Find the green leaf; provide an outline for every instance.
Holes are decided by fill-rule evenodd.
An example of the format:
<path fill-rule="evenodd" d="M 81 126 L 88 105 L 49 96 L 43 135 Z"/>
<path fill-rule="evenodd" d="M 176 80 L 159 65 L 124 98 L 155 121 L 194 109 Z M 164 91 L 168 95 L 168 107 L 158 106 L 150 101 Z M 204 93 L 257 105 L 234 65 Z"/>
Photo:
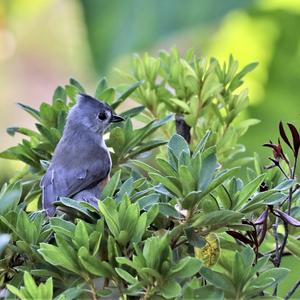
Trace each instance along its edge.
<path fill-rule="evenodd" d="M 38 110 L 34 109 L 27 105 L 21 103 L 17 103 L 18 106 L 22 109 L 27 112 L 36 119 L 36 120 L 41 121 L 40 116 L 40 114 Z"/>
<path fill-rule="evenodd" d="M 255 69 L 258 64 L 259 63 L 256 62 L 249 64 L 244 67 L 239 73 L 237 73 L 231 82 L 229 86 L 229 89 L 233 91 L 241 85 L 242 83 L 241 79 L 248 73 Z"/>
<path fill-rule="evenodd" d="M 149 173 L 150 178 L 157 183 L 161 183 L 162 184 L 172 193 L 178 197 L 182 197 L 182 193 L 180 190 L 169 178 L 156 173 Z"/>
<path fill-rule="evenodd" d="M 138 115 L 145 110 L 145 107 L 143 106 L 137 106 L 139 107 L 135 107 L 128 110 L 119 114 L 119 115 L 125 119 L 130 118 L 132 118 Z"/>
<path fill-rule="evenodd" d="M 164 298 L 165 297 L 167 299 L 173 299 L 177 297 L 181 292 L 181 286 L 175 281 L 168 281 L 160 288 L 160 292 Z"/>
<path fill-rule="evenodd" d="M 159 203 L 159 212 L 164 215 L 168 217 L 172 217 L 177 219 L 181 219 L 182 218 L 181 214 L 170 204 L 168 203 Z"/>
<path fill-rule="evenodd" d="M 171 275 L 175 277 L 184 278 L 188 278 L 194 275 L 199 272 L 202 265 L 202 263 L 199 259 L 191 257 L 186 257 L 182 259 L 171 269 Z"/>
<path fill-rule="evenodd" d="M 112 290 L 107 288 L 103 288 L 103 289 L 97 291 L 97 296 L 100 296 L 102 300 L 102 296 L 103 298 L 106 297 L 112 296 Z"/>
<path fill-rule="evenodd" d="M 217 210 L 219 211 L 215 211 L 198 216 L 193 224 L 194 227 L 201 226 L 218 226 L 222 225 L 222 226 L 230 224 L 239 222 L 244 215 L 241 213 L 229 210 Z"/>
<path fill-rule="evenodd" d="M 274 195 L 278 194 L 279 193 L 275 190 L 267 190 L 269 191 L 261 192 L 256 195 L 250 200 L 245 203 L 241 208 L 240 211 L 244 213 L 252 212 L 254 210 L 258 208 L 263 206 L 264 201 L 268 201 L 270 199 L 274 199 L 273 196 Z"/>
<path fill-rule="evenodd" d="M 80 219 L 75 228 L 75 229 L 73 241 L 77 248 L 84 247 L 88 249 L 89 249 L 89 235 L 86 227 L 84 222 L 81 220 Z"/>
<path fill-rule="evenodd" d="M 155 194 L 151 194 L 142 197 L 138 199 L 137 203 L 139 204 L 140 210 L 147 210 L 154 204 L 158 203 L 160 196 L 161 195 Z"/>
<path fill-rule="evenodd" d="M 192 158 L 194 158 L 200 153 L 202 153 L 211 134 L 211 131 L 207 130 L 205 134 L 196 147 L 194 152 L 193 153 Z"/>
<path fill-rule="evenodd" d="M 123 129 L 119 127 L 115 127 L 110 131 L 110 135 L 109 139 L 107 143 L 108 146 L 113 148 L 114 149 L 114 153 L 116 153 L 116 155 L 120 155 L 124 150 L 124 145 L 126 141 L 125 132 L 124 134 L 124 129 Z"/>
<path fill-rule="evenodd" d="M 131 274 L 124 270 L 119 268 L 115 268 L 115 270 L 120 277 L 130 284 L 135 284 L 139 281 L 131 275 Z"/>
<path fill-rule="evenodd" d="M 25 296 L 27 295 L 24 295 L 23 291 L 20 290 L 14 286 L 9 284 L 7 284 L 6 287 L 11 293 L 15 295 L 22 300 L 27 300 L 29 299 Z"/>
<path fill-rule="evenodd" d="M 188 167 L 184 165 L 180 165 L 178 169 L 178 173 L 179 177 L 183 190 L 183 194 L 187 195 L 190 192 L 195 190 L 196 186 L 196 181 L 192 174 L 191 173 Z"/>
<path fill-rule="evenodd" d="M 273 268 L 261 273 L 260 272 L 260 276 L 250 281 L 248 289 L 246 290 L 246 294 L 248 295 L 252 295 L 260 291 L 262 291 L 269 287 L 274 285 L 279 282 L 286 277 L 289 271 L 288 269 L 284 268 Z"/>
<path fill-rule="evenodd" d="M 85 91 L 82 85 L 76 80 L 72 78 L 71 77 L 69 81 L 71 85 L 75 86 L 78 90 L 79 91 L 83 93 L 85 92 Z"/>
<path fill-rule="evenodd" d="M 122 200 L 124 195 L 126 194 L 130 196 L 134 188 L 134 179 L 133 177 L 129 177 L 121 186 L 117 195 L 117 200 L 120 201 Z"/>
<path fill-rule="evenodd" d="M 177 177 L 178 175 L 176 171 L 170 163 L 164 159 L 160 158 L 156 158 L 156 160 L 160 170 L 167 176 L 170 176 Z"/>
<path fill-rule="evenodd" d="M 30 269 L 30 274 L 34 276 L 34 277 L 38 277 L 47 278 L 52 277 L 57 279 L 60 280 L 62 279 L 61 274 L 58 273 L 51 270 L 45 269 L 32 269 L 31 271 Z"/>
<path fill-rule="evenodd" d="M 46 126 L 49 129 L 56 126 L 56 119 L 55 112 L 52 106 L 47 103 L 42 103 L 40 106 L 40 116 L 42 124 Z"/>
<path fill-rule="evenodd" d="M 300 241 L 298 239 L 291 235 L 288 236 L 288 241 L 286 247 L 289 252 L 294 256 L 299 259 L 300 259 Z"/>
<path fill-rule="evenodd" d="M 167 103 L 170 103 L 172 107 L 175 107 L 175 112 L 176 111 L 185 113 L 189 113 L 190 111 L 190 106 L 182 100 L 174 98 L 169 98 L 165 100 L 169 102 Z M 178 108 L 176 108 L 177 105 Z"/>
<path fill-rule="evenodd" d="M 130 158 L 136 157 L 139 154 L 144 152 L 149 151 L 153 149 L 166 144 L 168 142 L 164 140 L 151 140 L 145 143 L 140 143 L 140 144 L 135 150 L 130 152 L 127 157 Z"/>
<path fill-rule="evenodd" d="M 24 284 L 26 288 L 27 291 L 31 294 L 32 298 L 36 297 L 36 294 L 37 286 L 35 282 L 30 274 L 31 273 L 25 272 L 24 274 L 23 281 L 24 279 Z"/>
<path fill-rule="evenodd" d="M 174 134 L 170 140 L 168 144 L 168 148 L 175 156 L 178 160 L 183 151 L 184 151 L 189 154 L 190 152 L 189 147 L 187 143 L 184 138 L 180 135 L 176 134 Z"/>
<path fill-rule="evenodd" d="M 254 273 L 260 272 L 265 269 L 268 263 L 269 263 L 270 257 L 271 256 L 267 255 L 259 259 L 252 269 L 251 272 L 252 274 L 256 274 Z"/>
<path fill-rule="evenodd" d="M 68 237 L 72 238 L 75 230 L 75 224 L 57 217 L 52 217 L 50 220 L 50 225 L 53 230 L 57 233 L 62 234 Z"/>
<path fill-rule="evenodd" d="M 1 195 L 0 200 L 0 215 L 4 216 L 5 215 L 11 210 L 17 209 L 16 208 L 20 200 L 22 193 L 22 187 L 20 182 L 18 182 L 13 185 L 12 185 Z"/>
<path fill-rule="evenodd" d="M 289 271 L 289 269 L 285 268 L 272 268 L 260 274 L 261 278 L 261 279 L 266 278 L 274 278 L 276 283 L 281 281 L 288 275 Z"/>
<path fill-rule="evenodd" d="M 100 212 L 102 213 L 109 228 L 109 229 L 114 236 L 114 237 L 118 237 L 120 230 L 119 224 L 118 220 L 114 218 L 114 217 L 110 212 L 106 206 L 104 202 L 99 201 L 98 203 Z"/>
<path fill-rule="evenodd" d="M 60 197 L 58 201 L 53 202 L 54 205 L 59 207 L 62 210 L 70 215 L 74 215 L 76 217 L 80 217 L 88 220 L 93 222 L 94 221 L 96 220 L 95 215 L 96 214 L 93 214 L 87 209 L 82 206 L 81 203 L 75 200 L 65 197 Z"/>
<path fill-rule="evenodd" d="M 70 85 L 68 84 L 66 85 L 65 86 L 65 90 L 67 95 L 71 100 L 71 101 L 74 105 L 76 102 L 76 97 L 78 93 L 78 89 L 74 85 Z"/>
<path fill-rule="evenodd" d="M 202 162 L 201 170 L 200 172 L 198 186 L 198 190 L 205 191 L 211 182 L 213 178 L 214 173 L 217 167 L 217 162 L 215 152 L 211 152 Z"/>
<path fill-rule="evenodd" d="M 78 258 L 80 262 L 87 272 L 97 276 L 102 276 L 107 278 L 111 278 L 113 276 L 114 272 L 113 268 L 106 262 L 103 262 L 99 259 L 94 256 L 90 255 L 88 251 L 85 247 L 81 247 L 78 251 Z"/>
<path fill-rule="evenodd" d="M 148 210 L 147 215 L 147 222 L 146 227 L 150 226 L 153 223 L 159 212 L 159 205 L 157 204 L 155 204 Z"/>
<path fill-rule="evenodd" d="M 217 187 L 223 183 L 223 182 L 229 178 L 230 178 L 236 173 L 239 168 L 240 167 L 235 167 L 237 168 L 231 168 L 233 169 L 226 170 L 217 175 L 213 180 L 205 191 L 201 194 L 201 198 L 208 194 L 212 191 Z"/>
<path fill-rule="evenodd" d="M 143 252 L 143 257 L 145 258 L 147 267 L 153 269 L 157 270 L 158 269 L 160 264 L 169 257 L 170 252 L 170 248 L 168 243 L 167 236 L 162 237 L 154 236 L 156 237 L 151 237 L 146 240 L 144 245 Z"/>
<path fill-rule="evenodd" d="M 103 200 L 107 197 L 113 197 L 114 194 L 118 186 L 120 181 L 121 171 L 122 170 L 118 170 L 111 178 L 104 188 L 101 193 L 101 198 L 99 199 Z"/>
<path fill-rule="evenodd" d="M 237 204 L 236 202 L 235 207 L 245 203 L 250 197 L 252 195 L 257 191 L 263 181 L 265 177 L 265 174 L 261 174 L 263 175 L 260 175 L 256 178 L 250 182 L 246 185 L 244 187 L 240 193 L 238 199 Z"/>
<path fill-rule="evenodd" d="M 55 266 L 60 266 L 66 269 L 75 273 L 76 274 L 78 273 L 78 269 L 79 267 L 72 257 L 71 257 L 67 254 L 61 251 L 61 248 L 57 247 L 56 246 L 44 243 L 40 243 L 40 249 L 38 249 L 38 251 L 47 262 Z"/>
<path fill-rule="evenodd" d="M 223 300 L 224 298 L 224 293 L 220 290 L 215 287 L 210 285 L 207 285 L 200 288 L 195 288 L 195 289 L 188 287 L 185 290 L 183 296 L 184 299 L 196 299 L 215 300 Z"/>
<path fill-rule="evenodd" d="M 63 103 L 66 103 L 66 94 L 64 88 L 60 86 L 58 86 L 55 91 L 53 95 L 52 102 L 53 104 L 58 101 L 63 101 Z"/>
<path fill-rule="evenodd" d="M 201 267 L 203 268 L 200 271 L 201 275 L 208 281 L 214 285 L 214 286 L 219 288 L 225 291 L 233 291 L 236 289 L 235 288 L 229 277 L 226 276 L 226 275 L 219 272 L 217 272 L 205 267 Z"/>
<path fill-rule="evenodd" d="M 25 213 L 26 212 L 21 210 L 18 215 L 17 223 L 16 224 L 16 228 L 19 234 L 22 238 L 25 241 L 29 244 L 36 244 L 39 234 L 38 230 L 34 223 L 30 221 L 28 215 Z"/>
<path fill-rule="evenodd" d="M 136 270 L 139 270 L 140 268 L 140 266 L 134 262 L 130 260 L 126 257 L 116 257 L 116 261 L 120 264 L 122 265 L 126 265 Z"/>
<path fill-rule="evenodd" d="M 32 130 L 26 128 L 16 127 L 10 127 L 6 129 L 7 133 L 11 136 L 13 136 L 16 134 L 14 133 L 19 133 L 30 137 L 34 137 L 38 138 L 39 136 L 40 135 L 36 132 Z"/>
<path fill-rule="evenodd" d="M 111 104 L 115 98 L 115 89 L 111 88 L 108 88 L 103 91 L 102 92 L 99 96 L 99 98 L 100 100 L 108 103 L 109 104 Z"/>
<path fill-rule="evenodd" d="M 139 160 L 130 160 L 130 164 L 131 163 L 135 166 L 142 169 L 147 172 L 155 173 L 159 173 L 159 171 L 148 164 L 145 163 Z"/>
<path fill-rule="evenodd" d="M 95 94 L 95 98 L 99 99 L 102 97 L 100 97 L 103 91 L 108 87 L 107 82 L 107 81 L 106 77 L 102 77 L 99 81 L 96 88 Z"/>
<path fill-rule="evenodd" d="M 185 209 L 191 209 L 197 202 L 201 200 L 202 192 L 200 191 L 193 191 L 189 193 L 188 194 L 183 200 L 182 203 L 182 207 Z"/>
<path fill-rule="evenodd" d="M 69 300 L 78 299 L 82 298 L 80 297 L 81 293 L 82 295 L 83 289 L 82 285 L 78 285 L 78 286 L 70 288 L 69 288 L 65 290 L 60 294 L 58 296 L 53 299 L 55 300 Z"/>
<path fill-rule="evenodd" d="M 145 211 L 139 218 L 137 223 L 135 227 L 134 233 L 131 239 L 132 242 L 134 243 L 138 243 L 141 241 L 146 229 L 147 223 L 147 214 Z"/>
<path fill-rule="evenodd" d="M 192 228 L 188 228 L 184 230 L 186 231 L 185 232 L 187 239 L 188 237 L 188 243 L 193 246 L 195 247 L 202 248 L 205 246 L 206 242 L 205 238 L 203 237 Z"/>
<path fill-rule="evenodd" d="M 283 191 L 288 189 L 292 187 L 295 182 L 295 180 L 293 179 L 287 179 L 289 180 L 285 180 L 283 181 L 275 187 L 274 186 L 274 190 Z"/>
<path fill-rule="evenodd" d="M 219 83 L 218 83 L 217 79 L 213 73 L 209 74 L 203 84 L 201 91 L 201 99 L 203 103 L 207 101 L 209 99 L 213 97 L 216 97 L 218 93 L 220 93 L 222 89 L 222 85 Z"/>
<path fill-rule="evenodd" d="M 142 80 L 135 83 L 128 87 L 126 91 L 121 94 L 111 105 L 113 109 L 115 109 L 125 100 L 142 84 L 145 82 Z"/>
<path fill-rule="evenodd" d="M 285 194 L 281 193 L 275 193 L 266 198 L 263 202 L 263 204 L 272 205 L 278 205 L 282 203 L 287 197 Z"/>

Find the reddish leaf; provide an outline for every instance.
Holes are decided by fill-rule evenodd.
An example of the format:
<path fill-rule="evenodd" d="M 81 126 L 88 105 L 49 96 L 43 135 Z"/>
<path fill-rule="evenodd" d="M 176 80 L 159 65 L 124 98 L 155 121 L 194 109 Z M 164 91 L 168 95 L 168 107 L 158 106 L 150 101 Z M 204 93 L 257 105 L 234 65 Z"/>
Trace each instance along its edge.
<path fill-rule="evenodd" d="M 274 214 L 279 217 L 284 221 L 289 224 L 297 227 L 300 227 L 300 221 L 292 217 L 285 213 L 280 210 L 276 209 L 274 209 Z"/>
<path fill-rule="evenodd" d="M 298 156 L 298 153 L 300 145 L 300 138 L 299 133 L 295 126 L 293 124 L 289 123 L 288 124 L 289 128 L 292 134 L 293 139 L 294 149 L 295 156 Z"/>
<path fill-rule="evenodd" d="M 269 211 L 267 208 L 259 217 L 255 222 L 254 224 L 257 225 L 262 225 L 264 223 L 268 216 L 269 212 Z"/>
<path fill-rule="evenodd" d="M 271 160 L 274 164 L 274 166 L 278 166 L 279 165 L 279 161 L 271 158 L 269 156 L 269 160 Z"/>
<path fill-rule="evenodd" d="M 275 144 L 271 143 L 267 143 L 263 144 L 264 147 L 268 147 L 274 149 L 272 150 L 276 150 L 277 146 Z"/>
<path fill-rule="evenodd" d="M 280 134 L 282 138 L 289 147 L 293 150 L 293 148 L 290 143 L 287 137 L 283 126 L 282 121 L 280 121 L 279 126 L 279 128 Z"/>
<path fill-rule="evenodd" d="M 287 161 L 282 149 L 282 147 L 280 143 L 278 145 L 274 144 L 270 141 L 271 142 L 263 145 L 263 146 L 267 147 L 272 148 L 273 152 L 273 157 L 274 155 L 275 160 L 284 159 L 286 161 Z"/>
<path fill-rule="evenodd" d="M 253 241 L 252 241 L 240 233 L 235 231 L 226 231 L 226 233 L 238 240 L 242 241 L 243 243 L 248 244 L 252 246 L 253 245 Z"/>

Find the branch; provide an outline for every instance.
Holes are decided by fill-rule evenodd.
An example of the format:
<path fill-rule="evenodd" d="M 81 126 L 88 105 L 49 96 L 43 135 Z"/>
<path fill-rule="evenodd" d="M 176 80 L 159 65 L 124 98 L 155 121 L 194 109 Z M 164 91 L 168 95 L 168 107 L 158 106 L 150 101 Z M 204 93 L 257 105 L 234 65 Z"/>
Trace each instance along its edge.
<path fill-rule="evenodd" d="M 183 115 L 177 114 L 176 113 L 175 118 L 176 132 L 180 135 L 190 144 L 191 140 L 191 136 L 190 131 L 191 127 L 185 122 L 184 117 Z"/>
<path fill-rule="evenodd" d="M 284 300 L 288 300 L 294 293 L 300 285 L 300 280 L 298 280 L 294 286 L 287 294 L 284 299 Z"/>
<path fill-rule="evenodd" d="M 277 216 L 276 219 L 275 224 L 272 224 L 272 229 L 275 241 L 275 249 L 274 266 L 277 267 L 278 267 L 279 257 L 279 243 L 278 230 L 277 232 L 279 219 Z"/>
<path fill-rule="evenodd" d="M 283 254 L 287 241 L 289 233 L 288 230 L 288 225 L 285 221 L 284 224 L 284 226 L 285 232 L 283 240 L 281 245 L 279 249 L 279 245 L 278 230 L 277 232 L 278 226 L 278 216 L 276 219 L 276 223 L 272 225 L 273 229 L 273 232 L 275 240 L 276 246 L 275 252 L 275 256 L 274 263 L 275 267 L 280 267 L 281 261 Z M 276 296 L 277 294 L 278 283 L 276 285 L 273 292 L 273 296 Z"/>

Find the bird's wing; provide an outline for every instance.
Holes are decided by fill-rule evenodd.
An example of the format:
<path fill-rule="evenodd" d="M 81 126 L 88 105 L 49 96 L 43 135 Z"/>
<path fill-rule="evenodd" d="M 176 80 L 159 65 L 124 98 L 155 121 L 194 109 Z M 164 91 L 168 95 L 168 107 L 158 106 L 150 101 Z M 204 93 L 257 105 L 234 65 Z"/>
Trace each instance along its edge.
<path fill-rule="evenodd" d="M 68 157 L 66 157 L 64 163 L 58 164 L 52 163 L 41 181 L 41 187 L 43 191 L 43 208 L 46 209 L 47 213 L 51 215 L 56 211 L 52 204 L 59 197 L 71 197 L 79 192 L 100 182 L 108 176 L 111 167 L 109 154 L 105 149 L 99 148 L 96 155 L 88 157 L 84 160 L 80 159 L 80 165 L 78 162 L 70 163 L 68 161 Z"/>

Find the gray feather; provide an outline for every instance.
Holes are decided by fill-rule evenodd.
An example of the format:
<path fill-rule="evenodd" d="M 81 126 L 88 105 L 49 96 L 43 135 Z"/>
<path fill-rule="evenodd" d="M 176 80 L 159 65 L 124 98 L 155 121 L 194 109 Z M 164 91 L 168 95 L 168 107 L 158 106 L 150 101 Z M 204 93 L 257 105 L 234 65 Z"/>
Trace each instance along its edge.
<path fill-rule="evenodd" d="M 109 153 L 103 141 L 103 133 L 109 123 L 106 124 L 97 120 L 97 115 L 101 109 L 108 109 L 100 102 L 94 103 L 89 98 L 87 103 L 82 103 L 82 98 L 72 109 L 69 115 L 63 136 L 56 148 L 50 165 L 40 184 L 43 192 L 43 206 L 48 215 L 54 215 L 55 209 L 52 203 L 60 197 L 74 197 L 74 199 L 87 201 L 89 197 L 94 199 L 99 198 L 100 194 L 99 187 L 97 191 L 98 184 L 108 176 L 111 168 L 111 161 Z"/>

